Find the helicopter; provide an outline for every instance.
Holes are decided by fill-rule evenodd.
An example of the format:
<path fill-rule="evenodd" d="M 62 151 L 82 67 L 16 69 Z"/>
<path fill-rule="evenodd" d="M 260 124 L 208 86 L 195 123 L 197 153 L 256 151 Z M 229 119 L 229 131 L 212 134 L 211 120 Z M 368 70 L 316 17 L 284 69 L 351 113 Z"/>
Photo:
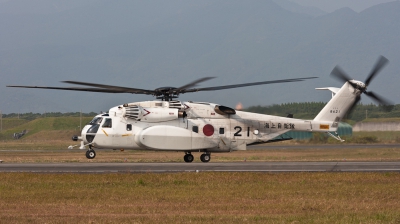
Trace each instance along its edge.
<path fill-rule="evenodd" d="M 120 93 L 143 94 L 156 96 L 156 100 L 121 104 L 111 108 L 108 112 L 96 115 L 82 130 L 80 136 L 73 136 L 71 140 L 80 141 L 80 145 L 72 145 L 67 148 L 72 149 L 77 146 L 82 150 L 88 149 L 85 156 L 89 159 L 94 159 L 96 155 L 95 149 L 141 149 L 161 151 L 179 151 L 184 152 L 184 161 L 189 163 L 194 161 L 193 152 L 201 152 L 200 161 L 205 162 L 211 161 L 211 153 L 222 153 L 240 150 L 246 150 L 249 145 L 260 144 L 293 139 L 281 137 L 285 132 L 292 131 L 319 132 L 325 133 L 340 141 L 344 141 L 336 132 L 340 122 L 343 118 L 359 101 L 363 93 L 371 98 L 379 104 L 390 105 L 389 101 L 371 91 L 367 92 L 367 87 L 380 70 L 387 64 L 388 60 L 381 55 L 364 82 L 352 79 L 337 65 L 332 71 L 330 75 L 346 83 L 340 88 L 333 87 L 315 88 L 319 90 L 330 90 L 333 96 L 313 120 L 305 120 L 293 118 L 293 116 L 283 117 L 240 111 L 223 105 L 205 102 L 182 101 L 178 100 L 180 94 L 204 91 L 211 91 L 259 85 L 297 82 L 317 78 L 312 77 L 277 80 L 200 88 L 193 88 L 198 84 L 215 77 L 205 77 L 179 87 L 162 87 L 151 90 L 74 81 L 62 81 L 65 83 L 79 85 L 70 87 L 20 86 L 6 86 L 9 87 L 51 89 L 111 93 Z"/>

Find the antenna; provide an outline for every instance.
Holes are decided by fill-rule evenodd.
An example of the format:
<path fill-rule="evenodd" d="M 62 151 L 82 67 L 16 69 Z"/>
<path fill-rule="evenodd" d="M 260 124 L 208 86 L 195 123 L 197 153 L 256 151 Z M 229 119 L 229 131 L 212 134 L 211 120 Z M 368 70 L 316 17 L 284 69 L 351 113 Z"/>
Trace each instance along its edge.
<path fill-rule="evenodd" d="M 79 128 L 81 132 L 82 129 L 82 108 L 80 111 L 80 125 Z"/>

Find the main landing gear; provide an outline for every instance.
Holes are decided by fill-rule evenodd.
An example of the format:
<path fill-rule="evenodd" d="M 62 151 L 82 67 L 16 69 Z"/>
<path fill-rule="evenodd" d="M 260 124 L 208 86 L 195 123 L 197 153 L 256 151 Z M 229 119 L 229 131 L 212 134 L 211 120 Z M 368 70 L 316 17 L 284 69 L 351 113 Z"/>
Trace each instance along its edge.
<path fill-rule="evenodd" d="M 194 156 L 189 152 L 187 152 L 184 157 L 184 161 L 188 163 L 192 162 L 194 160 Z"/>
<path fill-rule="evenodd" d="M 211 158 L 211 154 L 206 152 L 207 153 L 202 154 L 200 157 L 201 161 L 204 162 L 209 162 Z"/>
<path fill-rule="evenodd" d="M 92 149 L 90 147 L 90 149 L 86 151 L 86 155 L 87 159 L 94 159 L 96 155 L 96 152 Z"/>
<path fill-rule="evenodd" d="M 203 162 L 209 162 L 211 158 L 211 153 L 207 152 L 206 152 L 200 156 L 200 160 Z M 184 161 L 188 163 L 192 162 L 194 160 L 194 156 L 189 152 L 186 152 L 186 153 L 184 157 Z"/>

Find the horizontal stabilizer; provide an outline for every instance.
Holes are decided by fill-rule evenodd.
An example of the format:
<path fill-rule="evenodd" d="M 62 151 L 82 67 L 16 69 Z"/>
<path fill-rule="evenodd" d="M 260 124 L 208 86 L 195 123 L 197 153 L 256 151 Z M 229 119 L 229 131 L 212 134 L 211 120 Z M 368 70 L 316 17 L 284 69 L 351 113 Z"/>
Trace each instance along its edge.
<path fill-rule="evenodd" d="M 333 87 L 323 87 L 321 88 L 315 88 L 318 90 L 329 90 L 334 93 L 336 94 L 340 89 L 341 88 Z"/>
<path fill-rule="evenodd" d="M 318 90 L 330 90 L 332 93 L 332 98 L 334 97 L 336 93 L 340 90 L 340 88 L 334 87 L 323 87 L 321 88 L 315 88 Z"/>

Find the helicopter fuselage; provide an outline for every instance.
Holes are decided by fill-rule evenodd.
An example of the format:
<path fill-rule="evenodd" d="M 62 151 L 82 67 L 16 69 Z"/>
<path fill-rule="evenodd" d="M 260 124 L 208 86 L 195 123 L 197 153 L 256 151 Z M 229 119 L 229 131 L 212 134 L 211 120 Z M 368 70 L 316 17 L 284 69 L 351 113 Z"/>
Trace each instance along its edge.
<path fill-rule="evenodd" d="M 81 137 L 85 144 L 95 148 L 130 149 L 137 149 L 160 150 L 193 152 L 197 151 L 204 152 L 228 152 L 238 150 L 246 150 L 247 145 L 267 142 L 289 131 L 335 131 L 328 122 L 323 123 L 310 120 L 304 120 L 238 111 L 231 108 L 210 103 L 196 102 L 164 101 L 147 101 L 135 103 L 125 104 L 111 108 L 107 114 L 99 114 L 87 125 L 83 128 Z"/>

